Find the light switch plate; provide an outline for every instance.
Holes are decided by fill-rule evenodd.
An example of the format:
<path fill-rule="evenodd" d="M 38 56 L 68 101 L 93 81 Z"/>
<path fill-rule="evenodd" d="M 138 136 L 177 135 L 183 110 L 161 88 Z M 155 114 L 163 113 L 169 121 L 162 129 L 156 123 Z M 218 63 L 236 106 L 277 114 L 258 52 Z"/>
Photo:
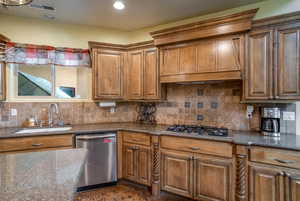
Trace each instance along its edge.
<path fill-rule="evenodd" d="M 11 110 L 11 116 L 17 116 L 17 109 L 13 108 Z"/>
<path fill-rule="evenodd" d="M 283 112 L 283 120 L 288 121 L 295 121 L 295 112 Z"/>

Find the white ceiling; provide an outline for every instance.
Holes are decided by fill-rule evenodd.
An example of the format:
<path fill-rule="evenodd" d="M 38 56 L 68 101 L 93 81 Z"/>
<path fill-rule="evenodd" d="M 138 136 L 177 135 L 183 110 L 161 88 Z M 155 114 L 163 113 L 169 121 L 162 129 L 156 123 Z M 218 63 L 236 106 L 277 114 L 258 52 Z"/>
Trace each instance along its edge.
<path fill-rule="evenodd" d="M 28 6 L 18 7 L 0 8 L 0 13 L 38 18 L 42 18 L 46 14 L 50 14 L 54 15 L 57 21 L 75 24 L 83 24 L 118 29 L 128 31 L 161 24 L 183 19 L 195 16 L 219 11 L 252 3 L 262 1 L 260 0 L 124 0 L 126 6 L 125 10 L 119 11 L 115 10 L 112 6 L 115 0 L 34 0 L 33 4 L 43 4 L 53 6 L 57 9 L 54 11 L 47 11 L 30 7 Z"/>

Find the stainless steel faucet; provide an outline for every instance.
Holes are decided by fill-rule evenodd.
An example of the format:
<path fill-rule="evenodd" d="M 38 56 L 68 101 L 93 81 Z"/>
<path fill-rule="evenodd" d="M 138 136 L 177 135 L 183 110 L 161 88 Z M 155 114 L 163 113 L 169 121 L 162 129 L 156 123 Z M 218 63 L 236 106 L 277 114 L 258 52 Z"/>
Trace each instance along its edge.
<path fill-rule="evenodd" d="M 53 127 L 54 125 L 54 119 L 53 117 L 55 113 L 58 117 L 59 113 L 59 109 L 58 104 L 54 103 L 53 103 L 49 105 L 48 110 L 48 123 L 49 127 Z"/>

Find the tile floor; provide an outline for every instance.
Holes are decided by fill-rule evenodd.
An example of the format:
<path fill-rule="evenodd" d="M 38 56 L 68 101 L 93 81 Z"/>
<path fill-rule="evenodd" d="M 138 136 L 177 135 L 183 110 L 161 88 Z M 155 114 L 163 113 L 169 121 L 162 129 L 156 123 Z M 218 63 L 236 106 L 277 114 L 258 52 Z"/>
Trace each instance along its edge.
<path fill-rule="evenodd" d="M 120 183 L 115 186 L 111 186 L 83 192 L 79 193 L 75 200 L 76 201 L 191 201 L 191 200 L 181 197 L 173 195 L 166 193 L 162 193 L 160 198 L 159 199 L 155 199 L 151 198 L 151 194 L 147 188 L 129 183 Z"/>

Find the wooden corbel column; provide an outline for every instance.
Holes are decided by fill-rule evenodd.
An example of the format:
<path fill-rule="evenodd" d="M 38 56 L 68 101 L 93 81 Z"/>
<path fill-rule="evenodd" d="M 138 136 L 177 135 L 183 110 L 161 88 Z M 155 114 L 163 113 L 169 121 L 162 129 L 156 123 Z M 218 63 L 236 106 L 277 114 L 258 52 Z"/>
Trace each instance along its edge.
<path fill-rule="evenodd" d="M 236 176 L 235 183 L 235 201 L 247 201 L 248 193 L 248 177 L 247 179 L 248 171 L 248 147 L 244 146 L 237 145 L 236 148 L 236 156 L 235 160 L 236 170 L 235 178 Z"/>
<path fill-rule="evenodd" d="M 160 150 L 159 136 L 152 136 L 152 194 L 153 198 L 158 198 L 160 195 Z"/>

